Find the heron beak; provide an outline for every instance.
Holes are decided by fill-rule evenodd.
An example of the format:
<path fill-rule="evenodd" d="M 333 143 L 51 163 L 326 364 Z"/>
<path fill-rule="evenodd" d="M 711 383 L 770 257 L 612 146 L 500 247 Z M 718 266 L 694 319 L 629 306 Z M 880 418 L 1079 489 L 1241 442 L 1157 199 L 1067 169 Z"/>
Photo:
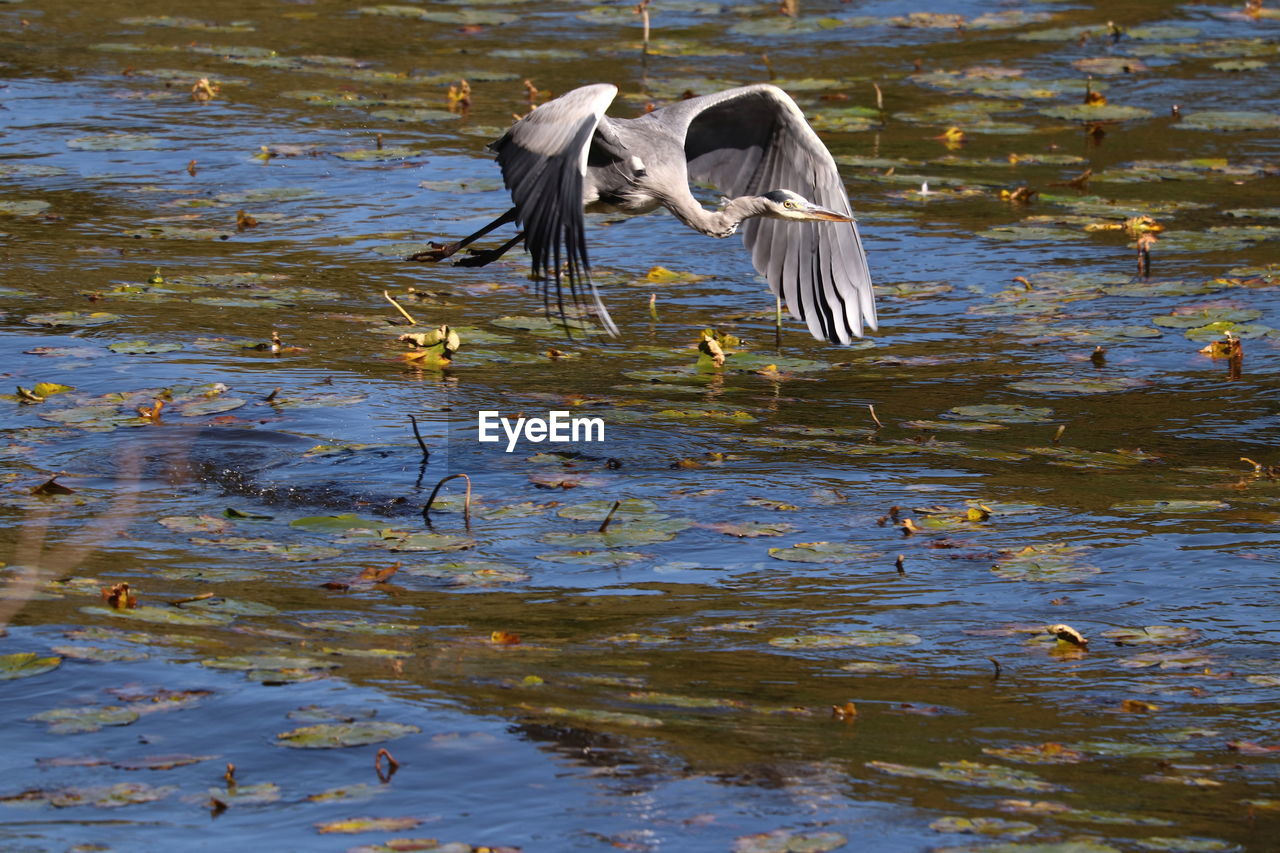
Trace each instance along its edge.
<path fill-rule="evenodd" d="M 852 217 L 824 208 L 814 205 L 805 211 L 809 219 L 820 221 L 847 222 L 854 221 Z"/>

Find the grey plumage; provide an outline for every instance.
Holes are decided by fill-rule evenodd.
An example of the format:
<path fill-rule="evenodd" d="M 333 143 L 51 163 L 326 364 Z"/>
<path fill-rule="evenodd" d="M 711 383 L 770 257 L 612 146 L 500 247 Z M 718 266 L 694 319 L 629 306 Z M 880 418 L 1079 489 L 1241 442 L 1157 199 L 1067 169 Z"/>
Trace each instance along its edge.
<path fill-rule="evenodd" d="M 590 280 L 583 211 L 641 214 L 663 206 L 693 229 L 717 237 L 730 236 L 741 224 L 744 241 L 757 271 L 816 338 L 844 343 L 877 326 L 872 286 L 858 230 L 834 160 L 790 97 L 772 85 L 752 85 L 681 101 L 633 119 L 610 119 L 603 114 L 618 92 L 613 85 L 597 84 L 575 89 L 529 113 L 492 145 L 515 206 L 505 217 L 521 225 L 535 276 L 549 283 L 544 291 L 549 302 L 552 292 L 563 315 L 562 280 L 567 279 L 573 300 L 583 285 L 592 292 L 601 320 L 612 334 L 617 332 Z M 729 197 L 721 211 L 706 211 L 692 195 L 689 181 L 713 186 Z M 439 261 L 482 233 L 414 258 Z M 497 256 L 490 252 L 475 263 L 485 263 Z"/>

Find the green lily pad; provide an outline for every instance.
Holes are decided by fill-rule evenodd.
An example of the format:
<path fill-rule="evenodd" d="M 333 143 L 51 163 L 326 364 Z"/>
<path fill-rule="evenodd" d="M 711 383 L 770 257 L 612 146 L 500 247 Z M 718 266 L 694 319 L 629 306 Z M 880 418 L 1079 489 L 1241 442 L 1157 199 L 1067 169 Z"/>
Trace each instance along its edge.
<path fill-rule="evenodd" d="M 325 619 L 313 621 L 303 622 L 304 626 L 321 630 L 350 633 L 378 635 L 402 635 L 420 630 L 421 626 L 415 624 L 380 621 L 375 621 L 367 619 Z"/>
<path fill-rule="evenodd" d="M 732 853 L 824 853 L 846 846 L 848 842 L 847 837 L 841 833 L 828 831 L 808 832 L 793 832 L 782 828 L 767 832 L 737 837 L 733 842 Z"/>
<path fill-rule="evenodd" d="M 112 649 L 94 646 L 78 645 L 60 645 L 52 649 L 59 654 L 72 659 L 99 662 L 125 662 L 149 659 L 149 653 L 130 649 Z M 0 680 L 4 677 L 0 669 Z"/>
<path fill-rule="evenodd" d="M 770 638 L 769 644 L 777 647 L 789 649 L 827 649 L 857 647 L 890 646 L 906 646 L 921 643 L 921 638 L 917 635 L 904 632 L 872 630 L 856 630 L 841 633 L 821 634 L 808 634 Z"/>
<path fill-rule="evenodd" d="M 202 665 L 210 668 L 246 671 L 257 670 L 322 669 L 335 669 L 341 665 L 336 662 L 315 658 L 278 655 L 240 655 L 236 656 L 210 658 L 201 661 Z"/>
<path fill-rule="evenodd" d="M 281 799 L 281 789 L 276 783 L 264 782 L 250 785 L 238 785 L 228 788 L 210 788 L 207 792 L 210 797 L 229 805 L 240 805 L 263 804 L 276 802 Z"/>
<path fill-rule="evenodd" d="M 315 532 L 340 532 L 355 529 L 381 530 L 387 527 L 387 522 L 364 519 L 354 514 L 348 513 L 329 516 L 311 516 L 297 519 L 291 522 L 289 526 Z"/>
<path fill-rule="evenodd" d="M 390 790 L 387 786 L 364 783 L 357 783 L 352 785 L 333 788 L 309 796 L 305 799 L 310 802 L 355 802 L 368 800 L 380 794 L 386 793 Z M 426 846 L 427 851 L 432 848 Z"/>
<path fill-rule="evenodd" d="M 100 808 L 112 808 L 135 804 L 153 802 L 167 797 L 179 789 L 175 786 L 152 786 L 145 783 L 118 783 L 110 785 L 83 787 L 71 787 L 59 789 L 25 791 L 20 794 L 2 798 L 10 802 L 45 802 L 55 807 L 93 806 Z"/>
<path fill-rule="evenodd" d="M 1229 508 L 1229 503 L 1217 500 L 1197 500 L 1184 499 L 1180 500 L 1141 500 L 1127 501 L 1115 504 L 1110 507 L 1112 511 L 1125 512 L 1175 514 L 1194 513 L 1212 511 Z"/>
<path fill-rule="evenodd" d="M 142 340 L 119 342 L 108 345 L 110 351 L 121 354 L 149 354 L 178 351 L 184 348 L 178 343 L 152 343 Z"/>
<path fill-rule="evenodd" d="M 359 149 L 336 152 L 336 156 L 344 160 L 358 162 L 380 162 L 409 159 L 426 154 L 423 150 L 404 147 L 386 147 L 373 149 Z"/>
<path fill-rule="evenodd" d="M 996 765 L 967 761 L 940 762 L 937 768 L 911 766 L 882 761 L 869 761 L 867 766 L 888 774 L 901 777 L 942 781 L 968 786 L 1005 789 L 1029 792 L 1042 792 L 1058 790 L 1057 786 L 1042 780 L 1035 774 L 1027 771 Z"/>
<path fill-rule="evenodd" d="M 9 680 L 34 676 L 48 672 L 59 667 L 62 661 L 62 657 L 54 656 L 41 656 L 36 653 L 27 652 L 0 655 L 0 680 Z"/>
<path fill-rule="evenodd" d="M 1042 108 L 1038 111 L 1047 117 L 1065 120 L 1093 122 L 1107 122 L 1150 117 L 1153 112 L 1143 108 L 1106 104 L 1097 105 L 1083 104 L 1075 104 Z"/>
<path fill-rule="evenodd" d="M 634 552 L 607 550 L 574 550 L 576 551 L 556 552 L 537 555 L 536 559 L 548 562 L 559 563 L 579 564 L 598 567 L 618 567 L 647 559 L 646 555 Z"/>
<path fill-rule="evenodd" d="M 0 216 L 33 216 L 38 215 L 48 210 L 50 206 L 49 202 L 31 199 L 21 200 L 0 200 Z"/>
<path fill-rule="evenodd" d="M 1017 404 L 983 404 L 954 407 L 939 416 L 943 419 L 970 420 L 1002 424 L 1038 424 L 1051 423 L 1054 419 L 1053 410 L 1045 407 L 1036 407 Z"/>
<path fill-rule="evenodd" d="M 1192 130 L 1223 131 L 1234 132 L 1263 131 L 1280 129 L 1280 115 L 1271 112 L 1255 111 L 1203 111 L 1183 116 L 1173 127 Z"/>
<path fill-rule="evenodd" d="M 978 232 L 977 236 L 989 239 L 1010 241 L 1049 242 L 1062 242 L 1082 240 L 1086 239 L 1088 235 L 1082 232 L 1060 228 L 1038 226 L 1016 225 L 997 226 Z"/>
<path fill-rule="evenodd" d="M 612 547 L 653 544 L 672 540 L 679 532 L 692 527 L 693 523 L 686 519 L 645 519 L 631 522 L 613 522 L 605 532 L 593 531 L 578 533 L 552 532 L 544 535 L 540 540 L 548 544 L 567 546 L 593 546 Z"/>
<path fill-rule="evenodd" d="M 741 538 L 772 537 L 780 536 L 796 532 L 799 528 L 793 524 L 785 522 L 761 522 L 748 520 L 741 522 L 730 522 L 703 524 L 699 526 L 730 536 Z"/>
<path fill-rule="evenodd" d="M 798 543 L 788 548 L 774 547 L 769 549 L 769 555 L 775 559 L 792 562 L 815 563 L 845 563 L 868 559 L 878 555 L 866 547 L 850 543 L 825 542 Z"/>
<path fill-rule="evenodd" d="M 97 606 L 88 606 L 80 608 L 81 613 L 155 623 L 176 625 L 203 626 L 225 625 L 233 620 L 234 616 L 212 613 L 193 612 L 174 607 L 147 606 L 128 609 L 121 609 Z"/>
<path fill-rule="evenodd" d="M 1103 631 L 1101 635 L 1109 638 L 1122 645 L 1171 644 L 1187 642 L 1197 639 L 1200 635 L 1195 629 L 1179 626 L 1161 626 L 1157 625 L 1138 628 L 1119 628 Z"/>
<path fill-rule="evenodd" d="M 957 817 L 945 817 L 932 821 L 929 825 L 931 829 L 939 832 L 972 834 L 990 836 L 1020 837 L 1034 833 L 1039 828 L 1034 824 L 1023 821 L 1013 821 L 999 818 L 977 817 L 973 818 Z"/>
<path fill-rule="evenodd" d="M 404 569 L 407 574 L 436 579 L 458 587 L 487 587 L 510 583 L 519 583 L 531 579 L 529 573 L 511 565 L 494 561 L 470 560 L 411 567 Z"/>
<path fill-rule="evenodd" d="M 222 533 L 232 529 L 232 524 L 228 519 L 205 515 L 198 516 L 169 516 L 158 519 L 159 524 L 172 531 L 184 533 Z"/>
<path fill-rule="evenodd" d="M 367 15 L 409 18 L 443 24 L 462 26 L 474 25 L 495 26 L 510 23 L 518 20 L 517 16 L 507 13 L 467 8 L 447 11 L 441 10 L 430 10 L 415 6 L 385 4 L 358 8 L 358 12 Z"/>
<path fill-rule="evenodd" d="M 120 319 L 120 315 L 108 312 L 62 311 L 27 315 L 24 322 L 34 325 L 60 327 L 64 326 L 73 327 L 88 327 L 102 325 Z"/>
<path fill-rule="evenodd" d="M 109 134 L 81 136 L 67 141 L 67 146 L 75 150 L 92 151 L 111 151 L 144 150 L 160 148 L 159 140 L 152 136 L 145 134 L 111 133 Z"/>
<path fill-rule="evenodd" d="M 558 516 L 569 519 L 585 521 L 602 521 L 608 516 L 614 505 L 614 500 L 595 500 L 564 507 L 557 512 Z M 624 521 L 640 519 L 661 518 L 666 516 L 657 513 L 659 507 L 653 500 L 629 498 L 618 502 L 618 507 L 612 516 L 614 521 Z"/>
<path fill-rule="evenodd" d="M 936 431 L 982 432 L 999 431 L 1008 428 L 1002 424 L 979 421 L 915 420 L 901 423 L 906 428 Z"/>
<path fill-rule="evenodd" d="M 1189 758 L 1195 755 L 1193 751 L 1183 748 L 1165 745 L 1133 742 L 1099 741 L 1088 741 L 1068 744 L 1071 748 L 1093 754 L 1116 757 L 1143 759 L 1174 760 Z"/>
<path fill-rule="evenodd" d="M 269 539 L 229 536 L 217 538 L 192 538 L 192 544 L 226 548 L 238 551 L 270 554 L 274 557 L 291 562 L 303 562 L 324 559 L 336 556 L 342 553 L 340 549 L 326 546 L 299 544 L 284 544 Z"/>
<path fill-rule="evenodd" d="M 139 713 L 131 708 L 116 706 L 65 708 L 54 709 L 37 714 L 27 719 L 34 721 L 47 723 L 51 734 L 70 734 L 94 732 L 105 726 L 121 726 L 130 724 L 139 719 Z"/>
<path fill-rule="evenodd" d="M 381 721 L 362 721 L 351 723 L 318 724 L 297 728 L 277 735 L 277 743 L 283 746 L 305 749 L 321 749 L 360 746 L 389 741 L 422 731 L 418 726 Z"/>
<path fill-rule="evenodd" d="M 1100 572 L 1098 568 L 1081 564 L 1078 559 L 1084 549 L 1063 545 L 1049 545 L 1038 548 L 1028 546 L 1015 555 L 1000 560 L 991 568 L 992 573 L 1001 579 L 1030 582 L 1053 582 L 1058 583 L 1083 581 Z"/>
<path fill-rule="evenodd" d="M 1111 393 L 1141 387 L 1148 383 L 1144 380 L 1127 377 L 1088 377 L 1073 380 L 1063 379 L 1027 380 L 1010 383 L 1009 387 L 1016 390 L 1032 393 L 1067 394 L 1090 394 Z"/>

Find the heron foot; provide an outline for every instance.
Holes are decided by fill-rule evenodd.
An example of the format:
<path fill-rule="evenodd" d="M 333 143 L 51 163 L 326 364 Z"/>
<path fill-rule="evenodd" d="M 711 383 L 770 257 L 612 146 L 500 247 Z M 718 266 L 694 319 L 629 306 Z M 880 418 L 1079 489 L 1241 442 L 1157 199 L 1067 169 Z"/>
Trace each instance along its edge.
<path fill-rule="evenodd" d="M 487 265 L 499 259 L 505 253 L 505 249 L 491 249 L 489 250 L 472 250 L 469 255 L 454 262 L 454 266 L 469 267 L 479 267 Z"/>
<path fill-rule="evenodd" d="M 445 259 L 451 256 L 459 250 L 462 246 L 458 242 L 442 245 L 432 242 L 433 249 L 418 252 L 407 257 L 406 260 L 422 262 L 437 262 Z"/>

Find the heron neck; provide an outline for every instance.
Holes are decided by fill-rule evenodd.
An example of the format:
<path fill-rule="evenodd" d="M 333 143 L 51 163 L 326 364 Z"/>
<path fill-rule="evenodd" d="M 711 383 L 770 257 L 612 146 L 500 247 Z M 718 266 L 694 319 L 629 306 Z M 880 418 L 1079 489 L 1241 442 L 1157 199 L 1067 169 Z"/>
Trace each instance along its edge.
<path fill-rule="evenodd" d="M 690 195 L 686 198 L 670 201 L 667 206 L 685 224 L 701 233 L 720 238 L 732 236 L 742 221 L 753 216 L 762 215 L 766 210 L 763 200 L 756 196 L 744 196 L 730 199 L 721 210 L 709 211 L 704 208 Z"/>

